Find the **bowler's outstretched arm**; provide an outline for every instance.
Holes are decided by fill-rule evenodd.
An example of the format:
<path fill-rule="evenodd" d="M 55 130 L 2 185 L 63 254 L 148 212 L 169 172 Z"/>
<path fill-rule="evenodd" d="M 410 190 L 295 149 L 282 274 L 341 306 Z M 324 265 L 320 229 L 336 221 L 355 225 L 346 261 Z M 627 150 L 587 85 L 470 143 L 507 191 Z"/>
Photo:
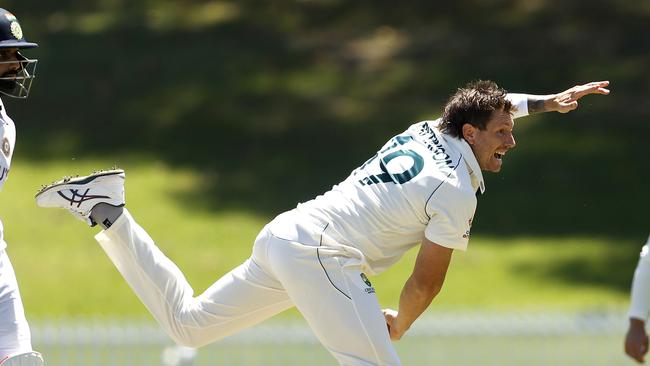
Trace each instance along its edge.
<path fill-rule="evenodd" d="M 578 100 L 587 95 L 594 94 L 608 95 L 610 91 L 606 88 L 609 86 L 609 81 L 598 81 L 576 86 L 559 93 L 546 95 L 538 95 L 526 94 L 528 101 L 528 113 L 530 114 L 556 111 L 554 112 L 566 113 L 578 108 Z"/>

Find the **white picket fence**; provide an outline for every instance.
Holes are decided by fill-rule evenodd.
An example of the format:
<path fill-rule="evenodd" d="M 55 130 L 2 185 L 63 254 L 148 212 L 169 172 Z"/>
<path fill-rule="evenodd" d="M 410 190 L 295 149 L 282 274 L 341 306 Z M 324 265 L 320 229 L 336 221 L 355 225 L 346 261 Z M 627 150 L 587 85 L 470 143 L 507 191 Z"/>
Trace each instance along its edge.
<path fill-rule="evenodd" d="M 505 313 L 470 311 L 439 313 L 435 312 L 418 321 L 396 346 L 404 365 L 577 365 L 634 365 L 623 355 L 622 344 L 627 322 L 624 311 L 615 309 L 565 313 L 556 312 L 538 313 Z M 108 319 L 32 321 L 33 346 L 44 354 L 47 366 L 144 365 L 196 366 L 203 365 L 336 365 L 335 361 L 318 342 L 303 320 L 272 320 L 197 350 L 175 346 L 153 321 Z"/>

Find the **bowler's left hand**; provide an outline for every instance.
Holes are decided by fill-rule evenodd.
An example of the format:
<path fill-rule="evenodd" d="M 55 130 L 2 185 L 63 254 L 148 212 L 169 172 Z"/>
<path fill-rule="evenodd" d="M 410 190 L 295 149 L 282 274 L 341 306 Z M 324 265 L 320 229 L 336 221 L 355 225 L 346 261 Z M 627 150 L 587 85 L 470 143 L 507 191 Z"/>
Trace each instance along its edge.
<path fill-rule="evenodd" d="M 609 85 L 609 81 L 598 81 L 576 86 L 554 95 L 551 95 L 549 99 L 545 101 L 545 108 L 549 111 L 556 111 L 562 113 L 570 112 L 578 107 L 578 100 L 587 95 L 596 94 L 608 95 L 611 92 L 607 88 Z"/>

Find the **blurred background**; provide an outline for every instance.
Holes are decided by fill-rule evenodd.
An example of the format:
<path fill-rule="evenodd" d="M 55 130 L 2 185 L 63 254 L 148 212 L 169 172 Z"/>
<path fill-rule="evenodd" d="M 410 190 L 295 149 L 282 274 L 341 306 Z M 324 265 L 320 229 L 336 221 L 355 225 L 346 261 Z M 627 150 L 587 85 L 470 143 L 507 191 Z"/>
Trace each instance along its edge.
<path fill-rule="evenodd" d="M 397 345 L 405 364 L 514 364 L 597 365 L 632 364 L 623 357 L 622 345 L 630 284 L 640 249 L 648 235 L 649 182 L 647 138 L 650 134 L 650 3 L 620 0 L 566 1 L 521 0 L 395 1 L 336 0 L 262 1 L 61 0 L 56 2 L 6 1 L 1 5 L 17 15 L 27 39 L 40 47 L 23 53 L 39 60 L 36 78 L 28 101 L 3 100 L 19 131 L 10 178 L 0 198 L 0 213 L 37 349 L 42 350 L 49 365 L 94 364 L 335 364 L 316 342 L 297 312 L 288 312 L 243 335 L 194 352 L 172 349 L 153 321 L 92 238 L 95 232 L 62 211 L 36 210 L 32 197 L 42 183 L 115 165 L 127 170 L 127 207 L 185 273 L 198 294 L 220 276 L 247 258 L 256 233 L 275 215 L 325 191 L 374 154 L 386 140 L 419 120 L 438 118 L 447 99 L 459 87 L 474 79 L 491 79 L 510 91 L 544 95 L 590 81 L 610 80 L 611 96 L 586 96 L 574 113 L 537 115 L 516 122 L 517 148 L 505 158 L 502 174 L 486 174 L 486 195 L 480 196 L 468 252 L 456 253 L 444 288 L 416 330 Z M 414 253 L 410 253 L 395 267 L 372 280 L 383 306 L 396 306 L 401 287 L 412 269 Z"/>

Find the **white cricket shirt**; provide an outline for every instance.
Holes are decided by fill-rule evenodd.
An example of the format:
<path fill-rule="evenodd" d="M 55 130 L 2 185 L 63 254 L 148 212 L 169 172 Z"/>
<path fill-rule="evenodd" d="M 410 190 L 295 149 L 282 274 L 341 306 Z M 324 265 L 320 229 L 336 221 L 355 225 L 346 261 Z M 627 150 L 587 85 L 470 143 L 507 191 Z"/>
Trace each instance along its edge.
<path fill-rule="evenodd" d="M 436 244 L 453 249 L 466 250 L 477 201 L 476 196 L 477 191 L 484 192 L 485 188 L 482 174 L 478 163 L 468 143 L 463 139 L 459 139 L 443 133 L 437 128 L 440 120 L 419 122 L 410 126 L 405 132 L 390 139 L 377 154 L 353 171 L 347 179 L 313 200 L 300 204 L 292 212 L 279 216 L 271 225 L 271 231 L 279 237 L 309 237 L 300 233 L 321 231 L 319 239 L 311 239 L 312 244 L 322 245 L 323 238 L 338 245 L 354 248 L 364 255 L 366 271 L 375 274 L 382 272 L 400 259 L 405 252 L 422 241 L 423 236 Z M 508 96 L 518 108 L 513 117 L 519 117 L 527 114 L 526 95 L 514 94 Z"/>
<path fill-rule="evenodd" d="M 650 313 L 650 236 L 647 242 L 643 247 L 641 251 L 639 260 L 634 274 L 631 291 L 630 300 L 630 307 L 628 313 L 629 317 L 639 319 L 646 322 Z"/>
<path fill-rule="evenodd" d="M 0 189 L 2 188 L 8 176 L 12 157 L 15 145 L 16 133 L 14 122 L 7 114 L 4 105 L 0 98 Z M 4 232 L 2 222 L 0 220 L 0 250 L 6 249 L 6 244 L 4 240 Z"/>

